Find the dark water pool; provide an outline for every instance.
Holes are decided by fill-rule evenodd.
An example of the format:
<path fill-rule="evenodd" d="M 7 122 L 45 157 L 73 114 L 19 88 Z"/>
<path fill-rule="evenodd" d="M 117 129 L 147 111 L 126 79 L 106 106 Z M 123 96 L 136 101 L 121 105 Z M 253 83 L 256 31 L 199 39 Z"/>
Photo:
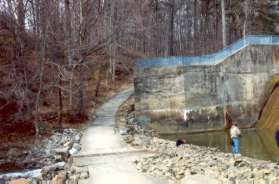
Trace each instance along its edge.
<path fill-rule="evenodd" d="M 265 160 L 270 160 L 278 162 L 279 160 L 279 148 L 276 144 L 274 138 L 274 133 L 269 130 L 242 130 L 242 137 L 240 137 L 240 151 L 242 155 L 254 158 Z M 227 152 L 231 152 L 230 147 L 227 142 L 227 133 L 223 132 L 207 132 L 209 133 L 187 134 L 162 134 L 161 137 L 162 138 L 170 140 L 174 140 L 180 139 L 185 137 L 188 143 L 198 145 L 218 148 L 222 151 Z"/>

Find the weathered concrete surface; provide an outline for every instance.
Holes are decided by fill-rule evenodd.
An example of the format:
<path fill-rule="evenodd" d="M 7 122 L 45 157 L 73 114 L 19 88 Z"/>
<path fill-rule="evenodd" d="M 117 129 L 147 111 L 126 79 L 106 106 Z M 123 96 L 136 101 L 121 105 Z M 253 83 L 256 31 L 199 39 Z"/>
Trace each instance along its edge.
<path fill-rule="evenodd" d="M 136 105 L 135 105 L 137 117 L 142 121 L 151 122 L 150 126 L 163 132 L 189 131 L 203 129 L 219 129 L 223 128 L 223 106 L 228 104 L 233 119 L 239 122 L 242 127 L 250 126 L 257 121 L 261 107 L 266 98 L 266 85 L 273 75 L 279 73 L 279 46 L 250 45 L 216 65 L 196 65 L 159 68 L 146 68 L 138 71 L 135 80 L 135 97 Z M 183 122 L 182 118 L 185 110 L 188 112 L 187 117 L 188 121 Z"/>
<path fill-rule="evenodd" d="M 118 95 L 102 106 L 97 112 L 97 118 L 92 124 L 92 126 L 85 131 L 81 141 L 82 147 L 81 153 L 73 158 L 73 165 L 81 167 L 88 167 L 90 174 L 90 178 L 85 180 L 79 181 L 79 183 L 98 184 L 114 184 L 118 183 L 125 184 L 163 184 L 168 183 L 164 180 L 147 175 L 138 172 L 135 166 L 132 162 L 134 160 L 145 156 L 149 156 L 152 154 L 140 149 L 136 149 L 128 146 L 121 138 L 115 128 L 115 115 L 119 105 L 133 93 L 133 89 L 129 89 Z"/>

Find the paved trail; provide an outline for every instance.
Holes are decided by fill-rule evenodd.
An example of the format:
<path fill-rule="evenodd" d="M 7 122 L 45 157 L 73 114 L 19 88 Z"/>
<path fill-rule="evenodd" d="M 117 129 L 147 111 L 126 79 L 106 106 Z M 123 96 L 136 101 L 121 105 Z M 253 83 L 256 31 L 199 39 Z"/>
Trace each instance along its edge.
<path fill-rule="evenodd" d="M 78 181 L 82 184 L 90 184 L 167 184 L 166 180 L 161 179 L 138 172 L 135 166 L 132 162 L 134 159 L 150 155 L 151 154 L 143 150 L 133 148 L 126 144 L 121 138 L 119 134 L 115 132 L 115 118 L 116 112 L 119 106 L 133 93 L 133 89 L 129 89 L 120 93 L 98 109 L 96 118 L 91 127 L 86 130 L 81 141 L 82 147 L 82 152 L 74 158 L 74 165 L 81 167 L 88 167 L 90 174 L 90 179 Z"/>

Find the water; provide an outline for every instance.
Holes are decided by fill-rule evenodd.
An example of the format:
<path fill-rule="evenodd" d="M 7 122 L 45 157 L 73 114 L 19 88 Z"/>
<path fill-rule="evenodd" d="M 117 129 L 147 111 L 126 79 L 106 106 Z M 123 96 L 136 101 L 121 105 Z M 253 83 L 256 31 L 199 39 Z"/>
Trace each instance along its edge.
<path fill-rule="evenodd" d="M 258 159 L 265 160 L 269 160 L 277 162 L 279 161 L 279 146 L 278 148 L 274 139 L 274 133 L 269 130 L 242 130 L 242 137 L 240 137 L 240 151 L 242 155 Z M 231 152 L 230 146 L 227 142 L 227 133 L 223 132 L 207 132 L 209 133 L 187 134 L 165 134 L 161 135 L 161 139 L 162 138 L 174 141 L 178 139 L 185 138 L 188 142 L 188 143 L 202 146 L 215 147 L 219 149 L 224 152 Z"/>

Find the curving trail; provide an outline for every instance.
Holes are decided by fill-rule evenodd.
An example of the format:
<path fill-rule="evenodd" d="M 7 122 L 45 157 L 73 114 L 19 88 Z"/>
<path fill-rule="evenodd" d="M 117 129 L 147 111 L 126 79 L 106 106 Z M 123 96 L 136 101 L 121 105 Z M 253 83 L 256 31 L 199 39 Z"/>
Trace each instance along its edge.
<path fill-rule="evenodd" d="M 97 112 L 97 118 L 92 122 L 92 126 L 85 131 L 81 141 L 82 147 L 82 152 L 74 157 L 73 164 L 79 167 L 88 167 L 90 175 L 89 179 L 79 181 L 79 183 L 86 184 L 86 183 L 91 184 L 167 184 L 166 180 L 138 172 L 135 165 L 132 161 L 139 158 L 152 155 L 151 154 L 142 149 L 133 148 L 126 144 L 115 130 L 115 116 L 118 108 L 133 92 L 133 88 L 131 88 L 122 92 L 100 107 Z"/>

